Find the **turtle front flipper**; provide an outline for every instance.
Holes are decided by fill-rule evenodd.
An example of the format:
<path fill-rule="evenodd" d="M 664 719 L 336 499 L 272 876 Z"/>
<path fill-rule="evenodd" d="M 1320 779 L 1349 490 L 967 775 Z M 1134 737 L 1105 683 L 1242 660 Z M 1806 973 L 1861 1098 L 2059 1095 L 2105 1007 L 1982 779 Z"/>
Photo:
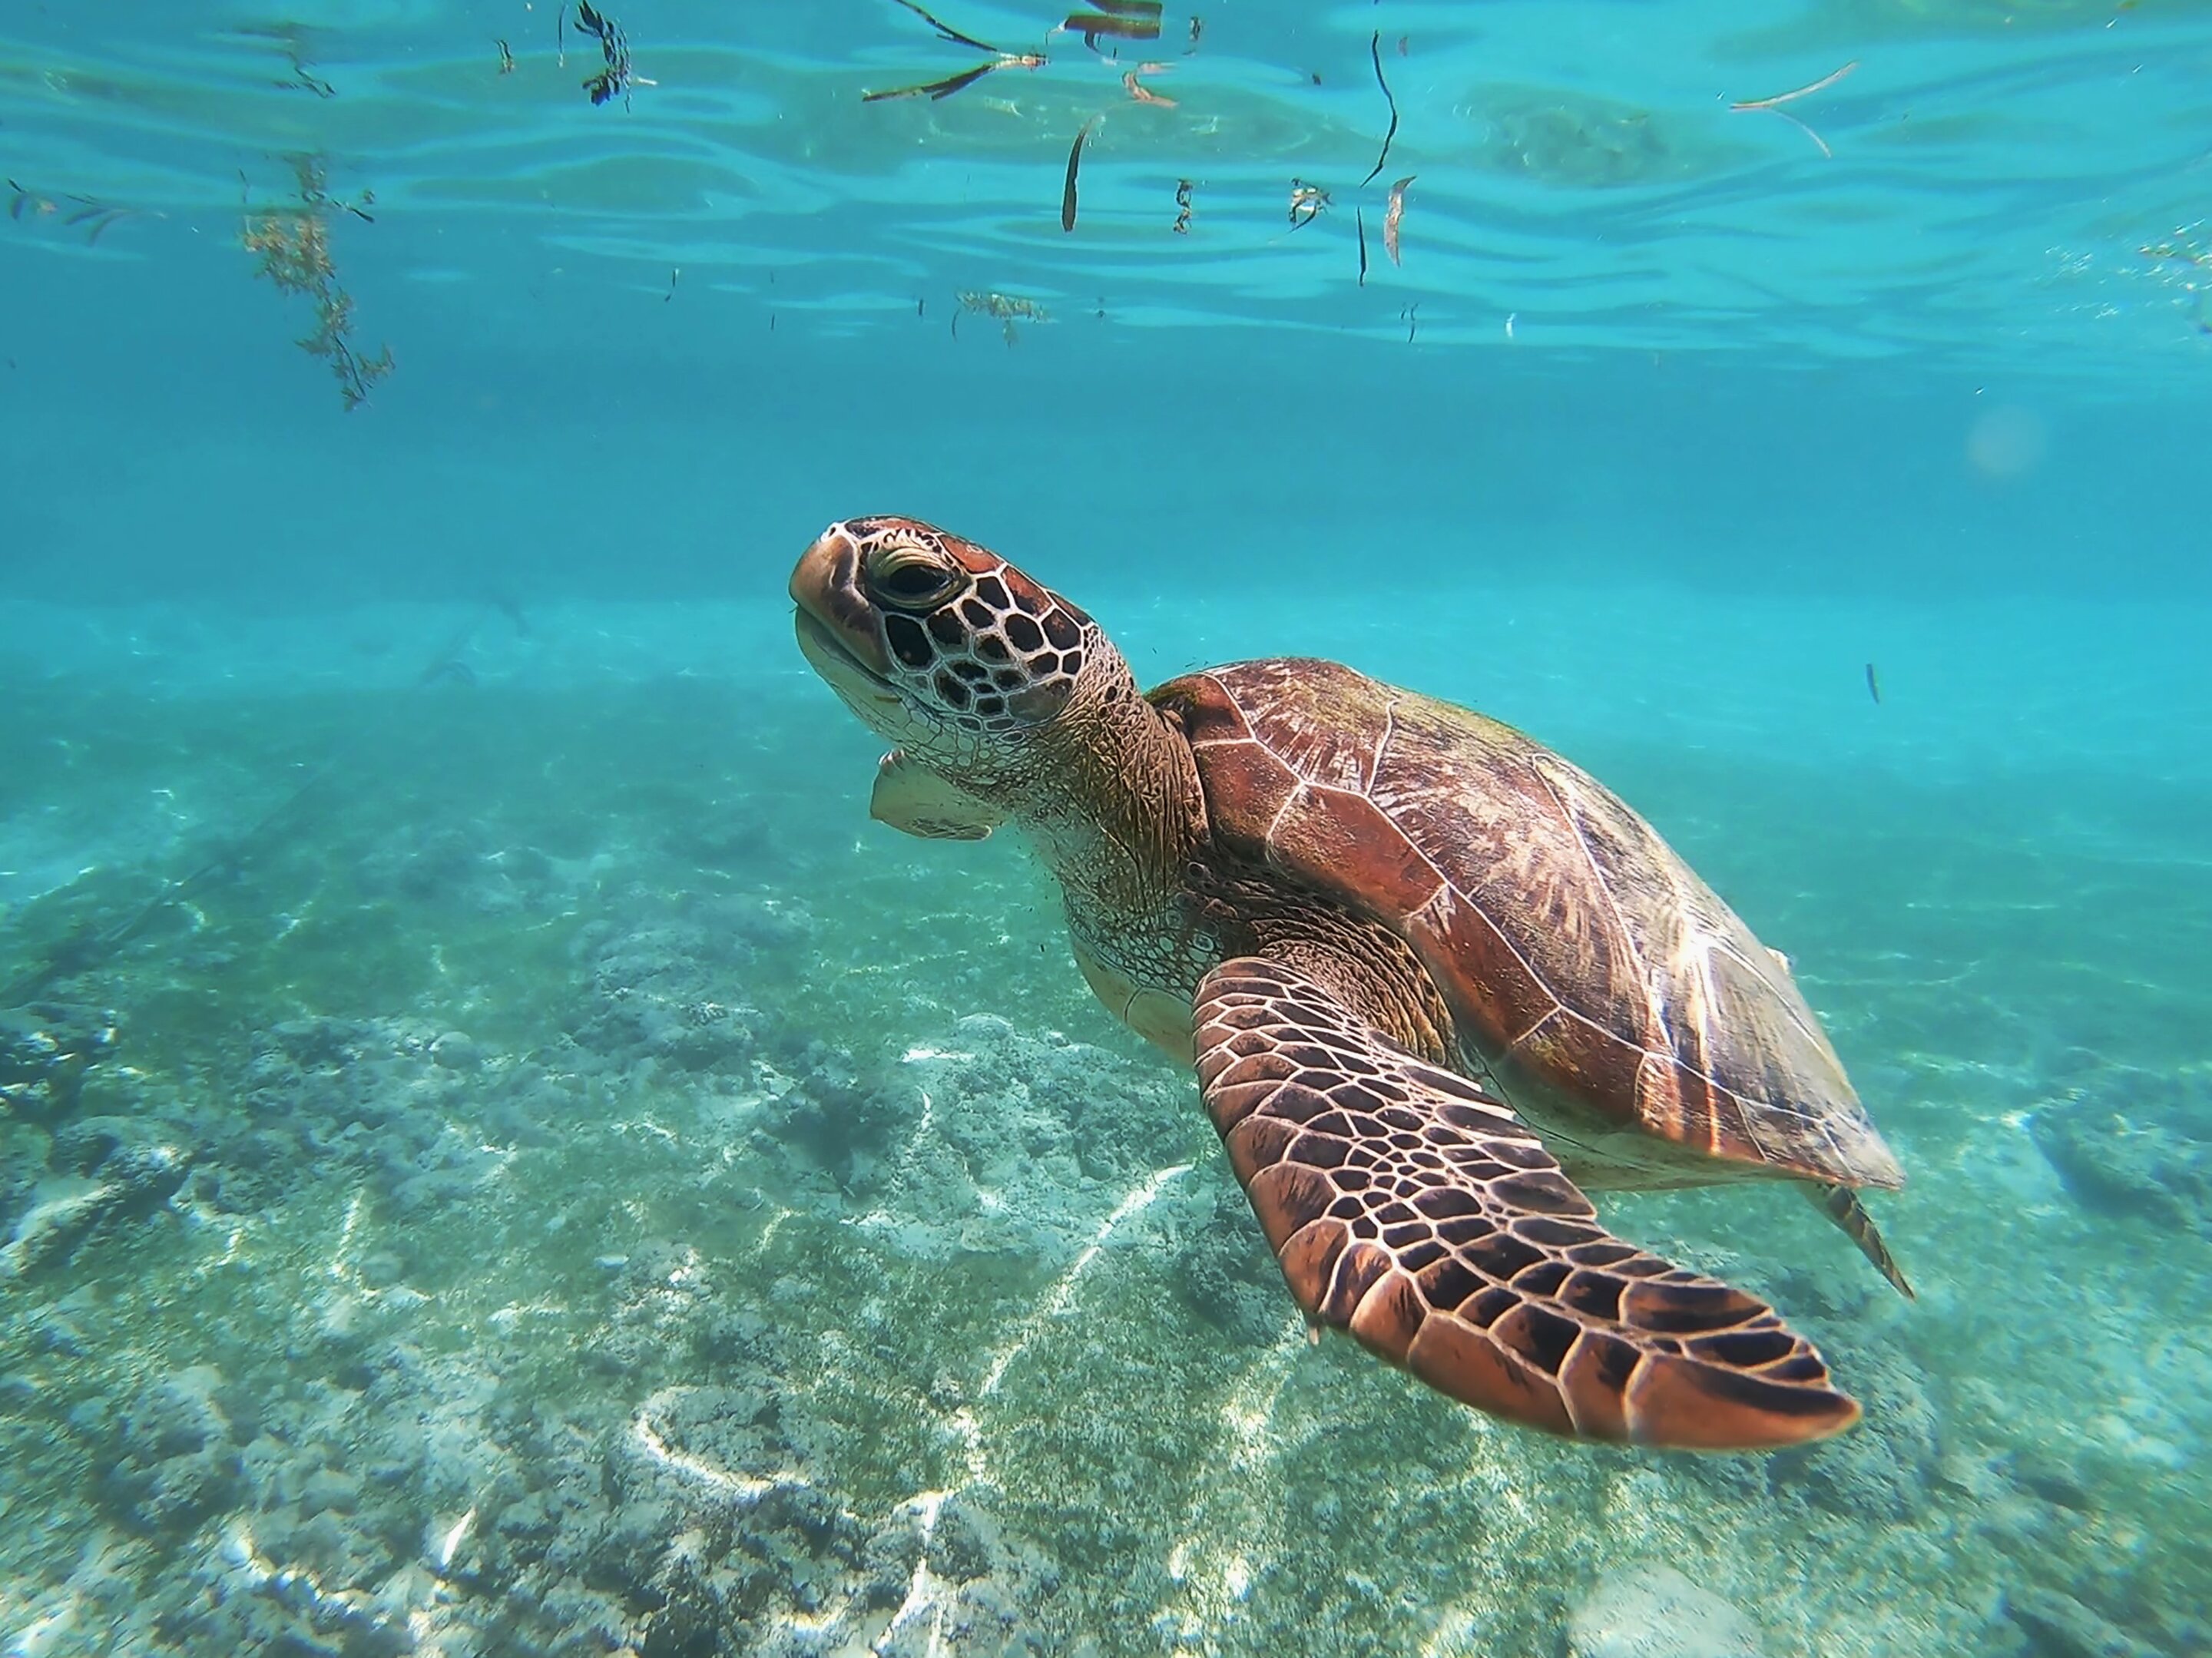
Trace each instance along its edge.
<path fill-rule="evenodd" d="M 918 838 L 973 841 L 987 838 L 1003 818 L 1003 815 L 899 750 L 893 750 L 881 760 L 872 794 L 870 814 L 878 821 Z"/>
<path fill-rule="evenodd" d="M 1366 1026 L 1320 983 L 1274 961 L 1243 957 L 1222 963 L 1202 980 L 1195 999 L 1196 1067 L 1206 1105 L 1299 1306 L 1446 1394 L 1510 1420 L 1565 1436 L 1702 1449 L 1764 1449 L 1820 1438 L 1850 1425 L 1859 1407 L 1832 1386 L 1822 1357 L 1758 1299 L 1665 1262 L 1610 1236 L 1537 1138 L 1508 1108 L 1468 1079 L 1418 1060 Z"/>

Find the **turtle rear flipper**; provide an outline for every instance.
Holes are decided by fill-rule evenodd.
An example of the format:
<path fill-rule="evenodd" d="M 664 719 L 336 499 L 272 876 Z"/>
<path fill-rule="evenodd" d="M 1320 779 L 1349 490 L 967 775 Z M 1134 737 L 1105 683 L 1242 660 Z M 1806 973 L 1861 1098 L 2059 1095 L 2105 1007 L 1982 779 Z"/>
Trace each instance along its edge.
<path fill-rule="evenodd" d="M 1917 1300 L 1915 1292 L 1856 1191 L 1845 1185 L 1808 1182 L 1802 1187 L 1814 1204 L 1854 1242 L 1866 1259 L 1880 1271 L 1890 1284 L 1908 1300 Z"/>
<path fill-rule="evenodd" d="M 1758 1299 L 1665 1262 L 1610 1236 L 1532 1131 L 1471 1081 L 1415 1060 L 1354 1017 L 1320 983 L 1274 961 L 1240 957 L 1207 973 L 1195 996 L 1196 1067 L 1206 1105 L 1300 1308 L 1455 1399 L 1523 1424 L 1569 1436 L 1703 1449 L 1765 1449 L 1827 1436 L 1856 1421 L 1859 1406 L 1832 1387 L 1820 1355 Z"/>

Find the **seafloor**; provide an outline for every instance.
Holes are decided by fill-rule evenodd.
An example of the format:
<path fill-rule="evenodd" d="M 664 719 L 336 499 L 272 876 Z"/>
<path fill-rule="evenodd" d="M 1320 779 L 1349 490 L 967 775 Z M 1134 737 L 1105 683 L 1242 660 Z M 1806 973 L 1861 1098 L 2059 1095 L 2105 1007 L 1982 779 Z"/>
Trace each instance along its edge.
<path fill-rule="evenodd" d="M 60 973 L 0 1026 L 0 1643 L 8 1654 L 1348 1654 L 2187 1655 L 2212 1651 L 2212 945 L 2203 708 L 2155 680 L 2190 629 L 2149 616 L 1929 615 L 1884 623 L 1885 702 L 1865 698 L 1859 650 L 1788 635 L 1773 610 L 1535 594 L 1419 649 L 1338 619 L 1338 649 L 1535 728 L 1614 782 L 1788 952 L 1913 1179 L 1880 1213 L 1921 1295 L 1908 1306 L 1785 1190 L 1608 1200 L 1617 1228 L 1776 1299 L 1869 1406 L 1866 1424 L 1832 1446 L 1766 1458 L 1658 1456 L 1553 1443 L 1461 1410 L 1337 1341 L 1309 1346 L 1184 1077 L 1107 1021 L 1066 963 L 1049 890 L 1010 847 L 920 845 L 866 822 L 870 741 L 796 664 L 775 611 L 484 615 L 385 611 L 317 618 L 11 610 L 0 768 L 0 979 L 131 917 L 172 878 L 207 871 L 107 957 Z M 1151 635 L 1148 675 L 1212 656 L 1331 641 L 1082 595 L 1119 632 Z"/>

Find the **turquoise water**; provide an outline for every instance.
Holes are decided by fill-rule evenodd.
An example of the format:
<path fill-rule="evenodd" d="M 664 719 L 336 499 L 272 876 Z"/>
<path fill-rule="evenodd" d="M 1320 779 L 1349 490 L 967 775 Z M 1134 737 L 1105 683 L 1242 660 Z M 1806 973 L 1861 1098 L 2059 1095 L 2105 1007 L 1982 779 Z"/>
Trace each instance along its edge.
<path fill-rule="evenodd" d="M 595 107 L 601 48 L 547 4 L 305 0 L 283 16 L 79 0 L 0 21 L 0 1653 L 542 1654 L 2196 1655 L 2212 1651 L 2212 13 L 2177 4 L 1708 6 L 1201 3 L 1109 61 L 1038 10 L 933 4 L 951 27 L 1048 64 L 997 70 L 947 100 L 862 100 L 991 61 L 887 0 L 771 9 L 621 0 L 634 85 Z M 1599 1200 L 1615 1230 L 1773 1301 L 1867 1409 L 1840 1440 L 1763 1458 L 1636 1452 L 1519 1433 L 1303 1327 L 1183 1072 L 1109 1019 L 1071 965 L 1049 878 L 1012 842 L 925 843 L 868 820 L 875 742 L 797 655 L 784 582 L 826 522 L 908 512 L 989 544 L 1091 611 L 1147 682 L 1245 655 L 1321 653 L 1513 722 L 1592 770 L 1645 815 L 1794 968 L 1909 1180 L 1870 1203 L 1920 1295 L 1904 1303 L 1794 1193 L 1748 1186 Z M 293 343 L 343 322 L 353 381 Z M 1088 120 L 1073 230 L 1060 224 L 1069 145 Z M 1395 262 L 1382 244 L 1390 184 L 1409 175 Z M 1331 194 L 1294 229 L 1293 179 Z"/>

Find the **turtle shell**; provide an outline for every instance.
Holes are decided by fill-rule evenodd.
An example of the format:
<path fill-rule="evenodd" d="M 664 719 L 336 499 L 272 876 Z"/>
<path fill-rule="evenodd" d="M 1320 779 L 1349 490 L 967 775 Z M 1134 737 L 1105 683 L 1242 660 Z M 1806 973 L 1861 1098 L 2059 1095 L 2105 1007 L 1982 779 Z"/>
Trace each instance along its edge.
<path fill-rule="evenodd" d="M 1903 1178 L 1786 968 L 1641 817 L 1589 774 L 1508 726 L 1461 708 L 1382 683 L 1334 662 L 1279 658 L 1234 665 L 1170 682 L 1152 700 L 1182 720 L 1195 756 L 1214 835 L 1231 854 L 1389 926 L 1409 943 L 1449 1002 L 1469 1053 L 1534 1124 L 1559 1134 L 1561 1160 L 1616 1185 L 1680 1185 L 1716 1178 L 1709 1157 L 1743 1172 L 1893 1187 Z"/>

